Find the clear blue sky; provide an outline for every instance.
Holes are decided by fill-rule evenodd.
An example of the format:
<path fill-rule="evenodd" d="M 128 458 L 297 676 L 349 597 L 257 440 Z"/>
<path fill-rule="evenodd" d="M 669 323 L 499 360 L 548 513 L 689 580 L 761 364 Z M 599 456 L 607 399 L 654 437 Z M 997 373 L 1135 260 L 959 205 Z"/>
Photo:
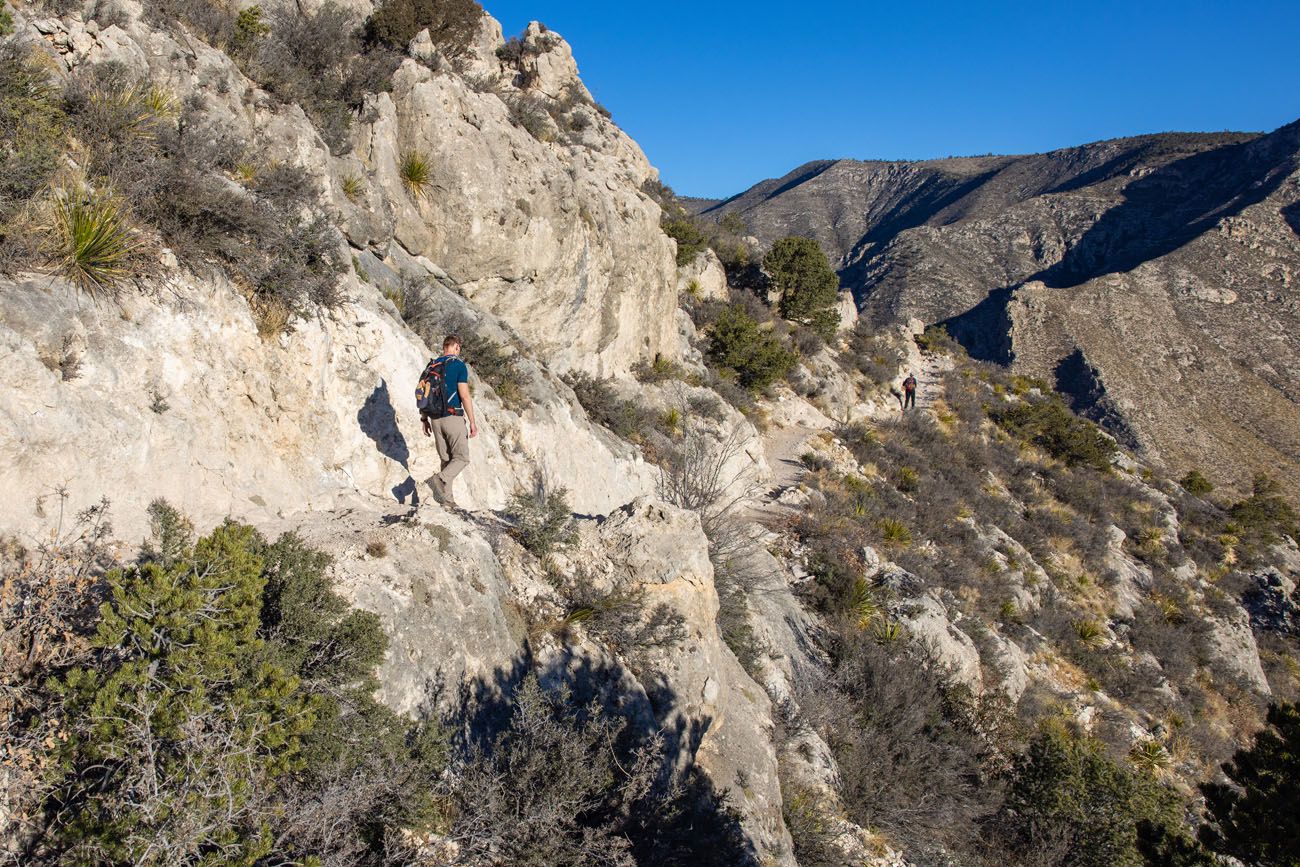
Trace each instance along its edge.
<path fill-rule="evenodd" d="M 763 178 L 780 176 L 805 161 L 826 158 L 926 158 L 960 154 L 1036 152 L 1113 137 L 1164 131 L 1269 130 L 1300 117 L 1300 0 L 1065 2 L 851 2 L 793 3 L 702 0 L 695 2 L 576 2 L 572 0 L 483 0 L 511 36 L 536 18 L 564 35 L 573 47 L 585 82 L 680 194 L 719 197 L 737 193 Z"/>

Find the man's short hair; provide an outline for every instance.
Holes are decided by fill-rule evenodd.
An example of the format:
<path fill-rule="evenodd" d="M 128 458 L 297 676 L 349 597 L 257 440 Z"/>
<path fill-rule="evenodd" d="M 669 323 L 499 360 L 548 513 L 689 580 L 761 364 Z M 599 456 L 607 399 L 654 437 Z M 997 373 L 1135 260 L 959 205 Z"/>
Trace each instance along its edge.
<path fill-rule="evenodd" d="M 444 350 L 454 345 L 457 347 L 461 347 L 462 343 L 460 335 L 452 333 L 454 334 L 449 334 L 444 338 L 443 345 Z"/>

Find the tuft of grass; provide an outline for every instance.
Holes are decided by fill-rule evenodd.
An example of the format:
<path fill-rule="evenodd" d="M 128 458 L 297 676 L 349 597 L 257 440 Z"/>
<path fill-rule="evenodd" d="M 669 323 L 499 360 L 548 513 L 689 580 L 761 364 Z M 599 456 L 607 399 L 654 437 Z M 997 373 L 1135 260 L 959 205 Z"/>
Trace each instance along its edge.
<path fill-rule="evenodd" d="M 413 196 L 418 199 L 427 195 L 432 182 L 432 171 L 429 159 L 422 151 L 413 150 L 402 153 L 399 170 L 402 181 Z"/>
<path fill-rule="evenodd" d="M 406 314 L 406 302 L 407 296 L 400 289 L 388 287 L 381 290 L 383 296 L 395 305 L 399 314 L 405 318 Z M 358 271 L 358 274 L 362 273 Z"/>
<path fill-rule="evenodd" d="M 98 192 L 78 197 L 64 191 L 55 195 L 52 206 L 52 226 L 54 239 L 53 262 L 56 271 L 92 295 L 102 291 L 113 293 L 123 281 L 136 274 L 136 258 L 143 243 L 140 233 L 132 224 L 121 201 L 110 194 Z"/>
<path fill-rule="evenodd" d="M 365 190 L 365 185 L 363 179 L 359 176 L 354 174 L 350 174 L 342 178 L 341 183 L 341 189 L 345 196 L 351 201 L 355 203 L 363 194 Z"/>
<path fill-rule="evenodd" d="M 878 644 L 892 644 L 900 640 L 904 634 L 902 625 L 896 621 L 882 620 L 876 624 L 873 630 L 873 637 Z"/>
<path fill-rule="evenodd" d="M 912 542 L 912 534 L 906 525 L 900 520 L 889 518 L 884 518 L 878 522 L 878 528 L 884 542 L 888 545 L 904 548 L 909 547 Z"/>
<path fill-rule="evenodd" d="M 250 305 L 259 335 L 266 340 L 287 333 L 291 330 L 290 326 L 294 313 L 293 308 L 281 298 L 274 296 L 254 294 L 249 298 Z"/>
<path fill-rule="evenodd" d="M 1077 637 L 1084 645 L 1095 646 L 1101 643 L 1104 637 L 1103 629 L 1097 621 L 1090 619 L 1082 619 L 1074 622 L 1073 627 Z"/>
<path fill-rule="evenodd" d="M 686 378 L 687 373 L 679 364 L 657 355 L 651 363 L 644 360 L 638 361 L 632 368 L 633 375 L 639 382 L 647 384 L 654 384 L 672 380 L 681 380 Z"/>

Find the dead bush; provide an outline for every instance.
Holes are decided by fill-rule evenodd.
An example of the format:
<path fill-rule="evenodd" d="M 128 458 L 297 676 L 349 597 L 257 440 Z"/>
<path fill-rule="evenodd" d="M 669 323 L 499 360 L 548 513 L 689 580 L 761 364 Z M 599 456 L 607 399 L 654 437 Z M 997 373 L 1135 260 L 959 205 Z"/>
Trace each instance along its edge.
<path fill-rule="evenodd" d="M 850 817 L 860 825 L 888 830 L 894 840 L 929 841 L 956 848 L 971 841 L 965 831 L 997 809 L 1002 793 L 993 772 L 1001 760 L 999 748 L 986 737 L 968 707 L 954 697 L 941 672 L 921 660 L 909 657 L 899 643 L 880 643 L 867 636 L 842 634 L 834 649 L 835 665 L 823 681 L 800 680 L 796 695 L 807 725 L 813 727 L 832 749 L 841 772 L 840 796 Z"/>

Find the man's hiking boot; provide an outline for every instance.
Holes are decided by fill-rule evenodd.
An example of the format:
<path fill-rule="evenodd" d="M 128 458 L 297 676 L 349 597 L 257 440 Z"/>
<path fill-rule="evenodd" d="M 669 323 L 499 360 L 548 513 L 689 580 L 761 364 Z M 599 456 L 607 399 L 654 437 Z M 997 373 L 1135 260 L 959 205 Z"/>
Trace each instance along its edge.
<path fill-rule="evenodd" d="M 435 499 L 442 505 L 448 508 L 455 508 L 455 503 L 450 491 L 439 476 L 435 475 L 429 478 L 428 483 Z"/>

